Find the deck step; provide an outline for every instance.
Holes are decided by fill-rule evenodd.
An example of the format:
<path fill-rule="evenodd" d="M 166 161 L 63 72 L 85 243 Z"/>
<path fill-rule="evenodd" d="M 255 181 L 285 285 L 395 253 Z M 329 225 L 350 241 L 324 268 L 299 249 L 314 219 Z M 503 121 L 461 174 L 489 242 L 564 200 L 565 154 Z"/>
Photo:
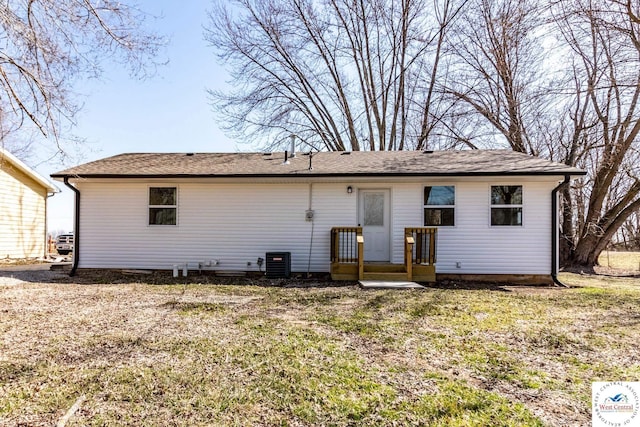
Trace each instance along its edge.
<path fill-rule="evenodd" d="M 364 263 L 364 272 L 377 273 L 406 273 L 406 266 L 402 264 L 372 264 Z"/>
<path fill-rule="evenodd" d="M 363 275 L 363 280 L 392 281 L 407 281 L 407 272 L 369 272 L 365 271 Z"/>

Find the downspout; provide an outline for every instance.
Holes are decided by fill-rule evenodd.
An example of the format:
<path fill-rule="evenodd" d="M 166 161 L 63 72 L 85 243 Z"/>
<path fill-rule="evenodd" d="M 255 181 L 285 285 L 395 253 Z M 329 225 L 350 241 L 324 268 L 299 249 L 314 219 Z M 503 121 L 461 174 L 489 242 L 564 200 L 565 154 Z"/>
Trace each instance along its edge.
<path fill-rule="evenodd" d="M 64 184 L 69 188 L 75 193 L 75 201 L 74 224 L 74 236 L 73 259 L 72 268 L 69 274 L 70 278 L 71 277 L 75 276 L 78 265 L 79 260 L 80 226 L 80 193 L 78 189 L 69 183 L 69 177 L 65 175 L 64 180 Z"/>
<path fill-rule="evenodd" d="M 571 176 L 565 174 L 564 181 L 554 188 L 551 193 L 552 232 L 552 243 L 551 276 L 553 281 L 556 285 L 568 288 L 569 287 L 558 279 L 558 260 L 559 256 L 558 251 L 558 200 L 557 193 L 570 182 Z"/>
<path fill-rule="evenodd" d="M 50 247 L 49 234 L 48 226 L 47 222 L 49 206 L 48 199 L 56 194 L 55 192 L 54 192 L 49 193 L 48 191 L 46 196 L 45 203 L 45 225 L 44 230 L 45 228 L 44 235 L 45 247 L 44 252 L 43 259 L 47 259 L 49 252 Z"/>

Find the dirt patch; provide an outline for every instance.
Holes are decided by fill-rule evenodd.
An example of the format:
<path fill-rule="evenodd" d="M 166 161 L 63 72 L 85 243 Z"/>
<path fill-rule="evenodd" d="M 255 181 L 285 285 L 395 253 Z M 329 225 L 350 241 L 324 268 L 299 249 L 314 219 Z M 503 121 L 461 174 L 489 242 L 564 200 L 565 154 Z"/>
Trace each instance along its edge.
<path fill-rule="evenodd" d="M 225 305 L 244 305 L 263 298 L 264 297 L 257 296 L 224 295 L 198 295 L 188 294 L 180 297 L 179 302 L 182 303 L 218 304 Z"/>
<path fill-rule="evenodd" d="M 181 276 L 174 278 L 171 271 L 150 271 L 137 273 L 133 271 L 113 270 L 105 269 L 79 269 L 75 276 L 71 277 L 63 275 L 55 278 L 56 283 L 94 284 L 144 283 L 162 285 L 205 284 L 228 285 L 240 285 L 265 287 L 316 288 L 352 286 L 356 282 L 340 281 L 332 281 L 327 274 L 315 274 L 309 277 L 304 274 L 298 274 L 286 279 L 276 279 L 268 278 L 261 274 L 234 277 L 224 276 L 218 276 L 213 272 L 204 272 L 200 274 L 196 271 L 190 271 L 187 277 Z"/>

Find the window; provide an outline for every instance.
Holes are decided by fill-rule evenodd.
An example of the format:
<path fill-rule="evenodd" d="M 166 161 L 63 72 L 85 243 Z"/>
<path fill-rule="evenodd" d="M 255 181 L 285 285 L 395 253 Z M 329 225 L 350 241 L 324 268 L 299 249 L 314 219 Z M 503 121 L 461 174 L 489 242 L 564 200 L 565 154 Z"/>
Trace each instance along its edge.
<path fill-rule="evenodd" d="M 522 186 L 491 186 L 491 226 L 522 226 L 522 211 L 523 195 Z"/>
<path fill-rule="evenodd" d="M 369 192 L 363 194 L 364 208 L 364 226 L 384 226 L 384 207 L 385 209 L 384 193 L 367 193 Z"/>
<path fill-rule="evenodd" d="M 424 226 L 455 226 L 455 186 L 424 186 Z"/>
<path fill-rule="evenodd" d="M 149 225 L 176 225 L 177 211 L 177 187 L 149 187 Z"/>

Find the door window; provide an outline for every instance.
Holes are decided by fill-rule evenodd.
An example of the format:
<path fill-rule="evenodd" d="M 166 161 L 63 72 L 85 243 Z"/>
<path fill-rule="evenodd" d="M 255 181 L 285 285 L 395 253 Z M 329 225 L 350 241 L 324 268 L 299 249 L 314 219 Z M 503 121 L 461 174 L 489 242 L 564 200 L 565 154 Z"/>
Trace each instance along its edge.
<path fill-rule="evenodd" d="M 364 226 L 384 226 L 384 193 L 365 193 L 363 201 L 364 203 Z"/>

